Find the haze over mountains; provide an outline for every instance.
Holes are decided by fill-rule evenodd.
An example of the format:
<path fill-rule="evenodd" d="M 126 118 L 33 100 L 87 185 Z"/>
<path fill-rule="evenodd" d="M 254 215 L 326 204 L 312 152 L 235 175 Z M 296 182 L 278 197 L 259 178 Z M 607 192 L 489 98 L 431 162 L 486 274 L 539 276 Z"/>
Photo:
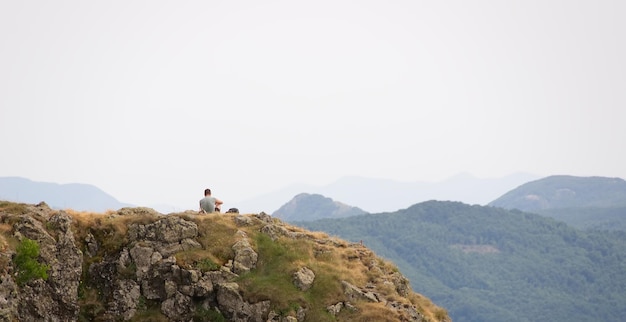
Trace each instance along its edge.
<path fill-rule="evenodd" d="M 529 181 L 540 177 L 522 172 L 499 178 L 480 179 L 468 174 L 459 174 L 441 182 L 404 182 L 385 179 L 358 177 L 344 177 L 328 185 L 319 186 L 295 184 L 276 191 L 263 194 L 256 197 L 240 201 L 226 200 L 226 208 L 236 207 L 243 213 L 273 213 L 297 195 L 303 193 L 318 194 L 371 213 L 398 210 L 422 201 L 431 200 L 444 200 L 459 201 L 470 204 L 487 204 L 507 192 Z M 0 177 L 0 199 L 20 202 L 35 203 L 45 201 L 53 208 L 71 208 L 77 210 L 102 211 L 128 206 L 133 202 L 126 200 L 122 202 L 98 188 L 87 184 L 62 184 L 33 181 L 25 178 L 11 177 Z M 154 204 L 136 204 L 134 205 L 150 207 L 164 214 L 187 209 L 197 209 L 197 204 L 181 205 L 170 205 L 167 199 L 157 199 Z M 80 192 L 74 189 L 81 187 Z"/>
<path fill-rule="evenodd" d="M 234 206 L 245 212 L 264 211 L 268 213 L 274 212 L 292 198 L 301 193 L 318 194 L 371 213 L 390 211 L 406 208 L 416 203 L 429 200 L 442 200 L 459 201 L 469 204 L 476 204 L 485 205 L 513 189 L 525 183 L 540 178 L 540 176 L 526 173 L 517 173 L 499 178 L 478 178 L 466 173 L 462 173 L 440 182 L 404 182 L 386 179 L 369 178 L 352 176 L 344 177 L 328 185 L 318 186 L 296 184 L 277 191 L 239 202 Z"/>
<path fill-rule="evenodd" d="M 585 228 L 626 230 L 626 181 L 619 178 L 593 177 L 581 177 L 562 175 L 555 175 L 528 182 L 503 194 L 498 198 L 488 203 L 488 206 L 509 209 L 515 209 L 539 214 L 557 219 L 578 228 Z M 340 218 L 363 213 L 362 209 L 345 204 L 340 201 L 317 194 L 309 194 L 303 193 L 298 195 L 272 214 L 287 221 L 310 221 L 323 218 Z M 474 190 L 481 189 L 477 185 Z"/>
<path fill-rule="evenodd" d="M 44 201 L 52 208 L 65 209 L 69 208 L 81 211 L 90 211 L 103 212 L 107 210 L 115 210 L 132 205 L 121 202 L 112 196 L 92 185 L 79 183 L 61 184 L 45 182 L 36 182 L 25 178 L 17 177 L 0 177 L 0 200 L 12 201 L 35 204 Z"/>

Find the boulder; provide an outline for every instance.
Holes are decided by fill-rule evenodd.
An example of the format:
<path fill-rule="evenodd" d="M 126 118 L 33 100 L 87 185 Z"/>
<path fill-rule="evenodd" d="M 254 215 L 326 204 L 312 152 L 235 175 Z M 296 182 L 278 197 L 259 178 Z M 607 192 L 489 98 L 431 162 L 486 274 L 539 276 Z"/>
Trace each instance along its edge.
<path fill-rule="evenodd" d="M 238 275 L 244 273 L 248 272 L 255 267 L 258 259 L 258 255 L 251 246 L 246 238 L 237 241 L 232 247 L 235 255 L 233 262 L 233 272 Z"/>
<path fill-rule="evenodd" d="M 170 321 L 178 322 L 191 321 L 194 310 L 194 306 L 192 301 L 190 297 L 183 294 L 177 291 L 173 296 L 162 302 L 161 308 L 161 312 L 168 317 Z"/>
<path fill-rule="evenodd" d="M 229 321 L 237 321 L 266 322 L 270 309 L 270 301 L 263 301 L 252 304 L 245 302 L 239 292 L 239 285 L 236 283 L 224 283 L 217 286 L 217 303 L 219 309 Z"/>
<path fill-rule="evenodd" d="M 302 291 L 307 291 L 312 285 L 315 279 L 315 275 L 313 271 L 306 267 L 302 267 L 293 274 L 293 281 L 295 286 Z"/>

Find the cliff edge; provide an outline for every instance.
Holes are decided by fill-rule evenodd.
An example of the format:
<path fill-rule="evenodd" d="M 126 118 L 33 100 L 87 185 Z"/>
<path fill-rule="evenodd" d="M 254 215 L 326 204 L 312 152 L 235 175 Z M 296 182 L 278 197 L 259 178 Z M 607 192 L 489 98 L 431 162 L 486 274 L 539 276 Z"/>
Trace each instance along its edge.
<path fill-rule="evenodd" d="M 163 215 L 149 208 L 125 208 L 105 213 L 91 213 L 51 209 L 44 203 L 33 205 L 0 201 L 0 321 L 257 321 L 261 322 L 338 321 L 451 321 L 446 311 L 419 294 L 413 292 L 408 281 L 394 265 L 378 257 L 368 248 L 287 224 L 266 214 L 199 214 L 192 211 Z"/>

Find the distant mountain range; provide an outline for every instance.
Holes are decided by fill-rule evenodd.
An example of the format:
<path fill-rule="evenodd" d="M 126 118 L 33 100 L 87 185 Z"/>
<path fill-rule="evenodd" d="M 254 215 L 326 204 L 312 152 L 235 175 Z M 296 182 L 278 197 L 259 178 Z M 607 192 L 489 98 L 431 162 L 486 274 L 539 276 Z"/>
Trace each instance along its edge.
<path fill-rule="evenodd" d="M 124 207 L 128 207 L 133 205 L 121 202 L 93 185 L 76 183 L 62 184 L 32 181 L 28 179 L 19 177 L 0 177 L 0 200 L 4 200 L 27 203 L 38 203 L 42 201 L 46 202 L 50 207 L 58 209 L 65 209 L 69 208 L 80 211 L 86 211 L 103 212 L 107 210 L 117 210 Z"/>
<path fill-rule="evenodd" d="M 525 183 L 505 193 L 500 197 L 490 202 L 487 206 L 514 209 L 535 213 L 554 218 L 581 229 L 620 230 L 626 231 L 626 181 L 619 178 L 593 177 L 581 177 L 558 175 L 543 178 Z M 301 193 L 278 209 L 272 215 L 289 222 L 296 221 L 309 221 L 324 218 L 334 218 L 345 217 L 367 213 L 365 210 L 319 194 Z M 481 190 L 481 186 L 475 186 L 472 190 Z M 368 182 L 372 186 L 370 181 L 363 179 L 363 186 Z"/>
<path fill-rule="evenodd" d="M 558 176 L 551 176 L 527 183 L 505 194 L 499 198 L 489 203 L 490 206 L 508 209 L 518 209 L 524 211 L 536 213 L 563 221 L 577 228 L 589 228 L 607 230 L 621 230 L 626 231 L 626 181 L 619 178 L 595 177 L 580 177 L 560 175 Z"/>
<path fill-rule="evenodd" d="M 350 176 L 342 178 L 333 183 L 323 186 L 316 186 L 300 184 L 295 184 L 276 191 L 236 203 L 236 207 L 245 212 L 257 212 L 264 211 L 268 213 L 273 213 L 299 193 L 318 194 L 361 209 L 370 213 L 391 211 L 406 208 L 416 203 L 429 200 L 442 200 L 459 201 L 469 204 L 476 204 L 485 205 L 509 191 L 529 181 L 539 179 L 539 176 L 525 173 L 518 173 L 500 178 L 480 179 L 468 174 L 459 174 L 441 182 L 404 182 L 392 180 Z"/>
<path fill-rule="evenodd" d="M 272 214 L 296 196 L 302 193 L 321 195 L 365 212 L 374 212 L 393 211 L 407 207 L 418 202 L 429 200 L 445 200 L 460 201 L 470 204 L 485 204 L 512 189 L 540 177 L 530 174 L 518 173 L 500 178 L 480 179 L 467 174 L 460 174 L 441 182 L 403 182 L 391 180 L 359 177 L 344 177 L 326 186 L 318 186 L 295 184 L 276 191 L 238 202 L 233 202 L 232 206 L 237 208 L 243 213 L 259 213 L 263 211 Z M 129 206 L 130 204 L 121 202 L 93 185 L 76 183 L 66 184 L 33 181 L 26 178 L 16 177 L 0 177 L 0 199 L 19 202 L 34 203 L 45 201 L 53 208 L 70 208 L 78 210 L 101 211 Z M 162 213 L 176 212 L 180 207 L 163 204 L 140 205 L 150 207 Z"/>

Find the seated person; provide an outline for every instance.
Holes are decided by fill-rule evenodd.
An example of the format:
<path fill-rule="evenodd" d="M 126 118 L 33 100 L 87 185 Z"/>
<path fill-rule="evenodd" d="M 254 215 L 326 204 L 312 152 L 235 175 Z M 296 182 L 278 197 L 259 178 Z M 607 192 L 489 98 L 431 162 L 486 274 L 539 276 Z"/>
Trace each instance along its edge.
<path fill-rule="evenodd" d="M 199 202 L 200 206 L 200 212 L 203 213 L 207 213 L 220 212 L 220 207 L 223 203 L 222 201 L 216 198 L 211 196 L 211 190 L 207 188 L 204 192 L 205 197 L 200 200 Z"/>

